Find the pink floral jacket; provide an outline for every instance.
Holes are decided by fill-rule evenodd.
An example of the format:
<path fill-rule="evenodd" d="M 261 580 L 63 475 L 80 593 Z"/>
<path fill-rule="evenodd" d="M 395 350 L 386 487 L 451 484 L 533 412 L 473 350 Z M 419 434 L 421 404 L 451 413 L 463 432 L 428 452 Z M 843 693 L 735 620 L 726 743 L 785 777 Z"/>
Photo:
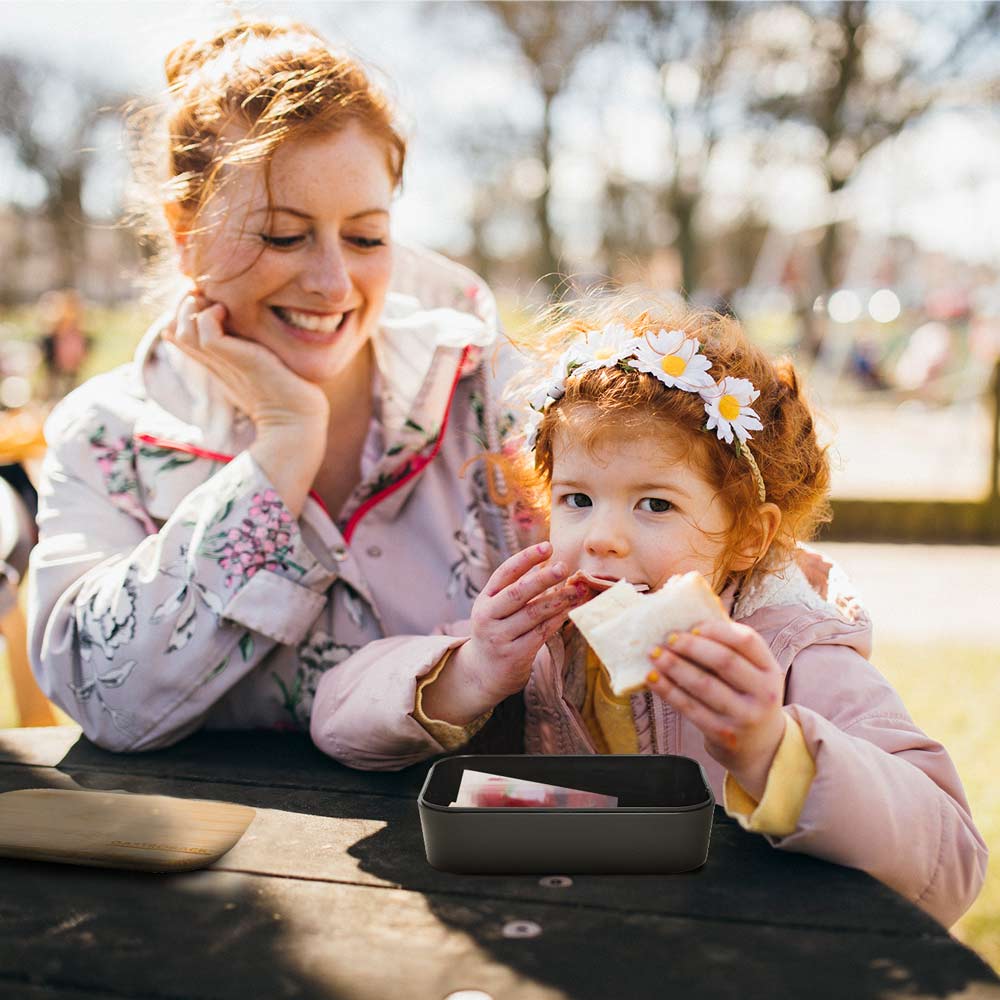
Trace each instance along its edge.
<path fill-rule="evenodd" d="M 424 635 L 445 621 L 467 617 L 478 589 L 511 549 L 510 524 L 490 500 L 482 462 L 461 474 L 468 460 L 497 444 L 499 430 L 489 363 L 497 328 L 492 294 L 473 273 L 429 252 L 397 247 L 393 285 L 375 342 L 381 415 L 366 443 L 367 473 L 336 522 L 312 499 L 296 521 L 247 452 L 253 426 L 226 403 L 208 373 L 150 331 L 130 365 L 91 380 L 57 406 L 46 428 L 49 446 L 40 489 L 40 540 L 32 555 L 29 618 L 33 666 L 44 692 L 80 723 L 89 739 L 111 750 L 134 751 L 166 746 L 201 727 L 308 727 L 314 693 L 321 674 L 386 635 Z"/>
<path fill-rule="evenodd" d="M 959 777 L 945 749 L 916 726 L 896 692 L 868 661 L 872 628 L 864 610 L 844 596 L 821 599 L 797 566 L 767 577 L 731 605 L 733 617 L 758 630 L 785 671 L 785 710 L 799 723 L 817 770 L 793 834 L 767 838 L 778 849 L 809 854 L 868 872 L 949 926 L 972 904 L 985 879 L 987 849 L 975 826 Z M 413 763 L 445 749 L 413 718 L 415 679 L 427 675 L 447 650 L 461 645 L 467 632 L 460 624 L 437 637 L 385 639 L 321 680 L 313 712 L 312 732 L 316 745 L 346 764 L 361 768 L 397 768 Z M 584 754 L 596 752 L 579 712 L 583 697 L 585 647 L 571 626 L 539 652 L 525 693 L 524 750 L 534 753 Z M 700 732 L 659 699 L 640 692 L 631 699 L 640 752 L 684 754 L 701 762 L 718 802 L 723 802 L 724 769 L 706 753 Z M 831 588 L 844 587 L 843 578 L 832 572 Z"/>

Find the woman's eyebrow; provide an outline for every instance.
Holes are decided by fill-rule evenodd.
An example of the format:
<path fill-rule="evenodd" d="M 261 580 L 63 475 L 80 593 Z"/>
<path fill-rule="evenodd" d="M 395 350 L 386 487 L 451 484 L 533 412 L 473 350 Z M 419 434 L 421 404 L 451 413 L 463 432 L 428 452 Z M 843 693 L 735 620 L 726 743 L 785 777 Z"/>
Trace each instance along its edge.
<path fill-rule="evenodd" d="M 285 213 L 293 215 L 304 220 L 311 221 L 314 217 L 308 213 L 290 206 L 264 206 L 248 213 L 251 215 Z M 381 215 L 388 216 L 390 212 L 386 209 L 373 207 L 359 211 L 347 217 L 350 222 L 371 215 Z"/>

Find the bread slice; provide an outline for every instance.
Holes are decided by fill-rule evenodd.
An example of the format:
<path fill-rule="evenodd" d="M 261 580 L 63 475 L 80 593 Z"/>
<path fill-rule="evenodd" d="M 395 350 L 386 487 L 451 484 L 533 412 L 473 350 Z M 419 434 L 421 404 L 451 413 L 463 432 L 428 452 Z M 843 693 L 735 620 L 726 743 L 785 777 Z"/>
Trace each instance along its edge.
<path fill-rule="evenodd" d="M 693 571 L 670 578 L 660 590 L 648 595 L 639 594 L 627 581 L 620 581 L 599 596 L 570 612 L 569 616 L 603 664 L 609 675 L 613 694 L 622 696 L 643 688 L 652 665 L 647 654 L 656 645 L 663 644 L 670 633 L 689 629 L 706 620 L 729 618 L 722 604 L 701 573 Z"/>

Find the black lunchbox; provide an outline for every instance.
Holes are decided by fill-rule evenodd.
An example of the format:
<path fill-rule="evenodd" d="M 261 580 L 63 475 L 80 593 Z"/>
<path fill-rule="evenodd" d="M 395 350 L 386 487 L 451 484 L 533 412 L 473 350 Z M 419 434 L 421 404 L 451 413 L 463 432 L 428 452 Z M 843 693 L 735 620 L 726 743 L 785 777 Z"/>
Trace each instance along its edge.
<path fill-rule="evenodd" d="M 563 873 L 567 874 L 676 873 L 693 870 L 706 863 L 715 801 L 701 765 L 691 758 L 674 755 L 465 755 L 442 758 L 430 767 L 417 802 L 427 858 L 433 868 L 454 873 L 490 874 Z M 466 769 L 618 796 L 616 808 L 493 807 L 451 807 Z"/>

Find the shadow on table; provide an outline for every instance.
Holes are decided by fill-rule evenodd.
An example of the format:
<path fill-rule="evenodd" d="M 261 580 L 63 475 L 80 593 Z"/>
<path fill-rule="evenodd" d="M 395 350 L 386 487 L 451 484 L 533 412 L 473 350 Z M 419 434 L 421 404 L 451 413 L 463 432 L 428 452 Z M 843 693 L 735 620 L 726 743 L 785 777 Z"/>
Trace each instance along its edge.
<path fill-rule="evenodd" d="M 606 909 L 565 900 L 564 906 L 484 900 L 489 885 L 506 879 L 502 876 L 437 875 L 437 891 L 426 892 L 426 880 L 412 877 L 412 855 L 423 846 L 413 841 L 404 852 L 390 825 L 356 843 L 350 851 L 363 870 L 403 888 L 423 892 L 431 910 L 445 926 L 471 936 L 477 945 L 498 961 L 537 982 L 567 991 L 573 998 L 643 997 L 653 995 L 657 982 L 672 995 L 727 997 L 779 996 L 881 1000 L 893 997 L 967 997 L 965 991 L 978 982 L 992 986 L 989 997 L 1000 997 L 1000 985 L 984 963 L 943 935 L 922 937 L 746 922 L 627 912 L 628 883 L 642 875 L 610 878 Z M 533 923 L 541 930 L 538 938 L 505 937 L 504 926 Z M 699 873 L 653 879 L 697 879 Z M 536 883 L 538 875 L 520 877 Z M 544 949 L 535 945 L 544 937 Z"/>
<path fill-rule="evenodd" d="M 346 849 L 361 870 L 384 886 L 414 893 L 409 900 L 373 890 L 351 914 L 356 926 L 339 925 L 331 905 L 338 893 L 357 892 L 357 886 L 336 881 L 296 882 L 295 907 L 342 949 L 357 949 L 351 964 L 373 957 L 442 968 L 445 963 L 481 970 L 486 957 L 528 981 L 560 990 L 575 998 L 645 997 L 658 990 L 717 998 L 779 995 L 884 1000 L 894 997 L 1000 997 L 1000 986 L 985 964 L 942 934 L 914 932 L 912 919 L 906 933 L 875 932 L 819 921 L 770 920 L 761 903 L 742 906 L 739 895 L 787 910 L 797 907 L 759 884 L 733 885 L 733 905 L 726 911 L 729 888 L 710 867 L 683 877 L 578 878 L 575 890 L 540 890 L 537 877 L 461 876 L 433 871 L 427 864 L 414 801 L 427 765 L 396 774 L 366 775 L 340 768 L 304 743 L 274 743 L 257 768 L 256 781 L 243 784 L 230 762 L 239 760 L 243 742 L 234 738 L 226 756 L 211 757 L 212 742 L 194 739 L 134 763 L 132 774 L 194 776 L 200 766 L 213 791 L 226 782 L 230 801 L 292 813 L 385 824 Z M 344 957 L 322 953 L 323 941 L 308 940 L 283 916 L 280 896 L 248 891 L 243 873 L 211 871 L 178 877 L 155 894 L 141 892 L 141 877 L 76 869 L 87 893 L 107 900 L 105 926 L 91 927 L 85 918 L 61 933 L 126 944 L 100 961 L 115 961 L 115 986 L 130 992 L 169 938 L 181 953 L 201 941 L 196 960 L 171 971 L 172 996 L 228 995 L 226 978 L 235 966 L 257 996 L 345 997 L 358 994 L 335 979 Z M 397 957 L 377 953 L 392 936 L 372 932 L 408 913 L 425 936 L 423 906 L 448 930 L 466 937 L 465 950 L 450 939 L 445 961 L 417 941 L 399 940 Z M 823 886 L 822 861 L 768 851 L 751 872 L 757 878 L 790 871 L 780 891 L 804 893 Z M 58 768 L 94 788 L 114 780 L 110 757 L 82 742 L 67 753 Z M 723 906 L 656 913 L 648 900 L 661 887 L 692 899 L 713 884 Z M 539 936 L 509 936 L 512 924 L 539 928 Z M 84 952 L 74 948 L 58 950 L 59 960 L 72 963 Z M 60 912 L 56 893 L 35 916 Z M 758 841 L 739 831 L 737 843 L 761 851 Z M 725 819 L 712 838 L 737 837 Z M 69 982 L 94 982 L 83 965 Z M 0 902 L 0 925 L 17 913 Z M 464 988 L 489 990 L 490 983 L 467 982 Z M 169 927 L 157 909 L 166 897 Z M 745 856 L 734 850 L 729 857 L 736 868 Z M 864 877 L 836 869 L 866 887 Z M 51 937 L 52 919 L 42 925 Z"/>

